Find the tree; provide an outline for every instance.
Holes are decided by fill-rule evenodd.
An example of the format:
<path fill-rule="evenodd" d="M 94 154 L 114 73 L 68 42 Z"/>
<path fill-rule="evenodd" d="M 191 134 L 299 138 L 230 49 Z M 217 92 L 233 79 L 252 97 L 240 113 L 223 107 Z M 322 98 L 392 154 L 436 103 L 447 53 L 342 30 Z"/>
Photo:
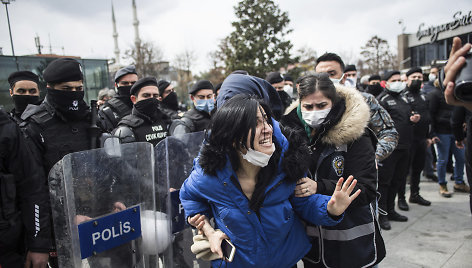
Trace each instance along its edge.
<path fill-rule="evenodd" d="M 196 53 L 195 51 L 186 49 L 185 51 L 176 55 L 174 61 L 174 65 L 177 69 L 178 75 L 178 79 L 177 83 L 178 83 L 177 93 L 180 100 L 184 100 L 188 99 L 188 88 L 190 84 L 193 80 L 193 76 L 191 70 L 197 59 Z"/>
<path fill-rule="evenodd" d="M 140 42 L 136 47 L 136 45 L 125 51 L 124 59 L 128 59 L 132 60 L 136 67 L 136 71 L 140 77 L 153 76 L 158 77 L 159 73 L 158 72 L 159 68 L 158 67 L 160 61 L 162 61 L 163 53 L 161 49 L 154 44 L 150 42 Z"/>
<path fill-rule="evenodd" d="M 221 41 L 218 53 L 223 59 L 227 73 L 240 69 L 248 71 L 252 75 L 261 77 L 265 77 L 266 73 L 274 70 L 278 70 L 280 66 L 285 66 L 290 60 L 290 50 L 293 46 L 290 41 L 284 39 L 292 30 L 287 28 L 290 21 L 287 12 L 282 12 L 276 4 L 271 0 L 243 0 L 234 7 L 237 21 L 231 23 L 234 29 L 230 35 Z"/>
<path fill-rule="evenodd" d="M 367 66 L 370 73 L 373 74 L 380 73 L 380 71 L 391 70 L 397 68 L 396 60 L 396 56 L 390 51 L 389 45 L 387 41 L 377 36 L 373 36 L 366 44 L 365 46 L 361 47 L 361 55 L 364 57 L 364 61 Z"/>

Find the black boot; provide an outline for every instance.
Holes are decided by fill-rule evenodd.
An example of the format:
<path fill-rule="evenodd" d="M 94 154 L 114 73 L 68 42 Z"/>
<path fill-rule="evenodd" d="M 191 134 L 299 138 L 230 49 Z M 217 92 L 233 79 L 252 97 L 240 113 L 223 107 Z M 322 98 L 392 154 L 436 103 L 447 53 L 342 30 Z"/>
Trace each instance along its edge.
<path fill-rule="evenodd" d="M 425 200 L 421 195 L 420 197 L 419 193 L 413 193 L 410 195 L 409 202 L 412 203 L 416 203 L 423 206 L 430 206 L 431 204 L 431 202 L 427 200 Z"/>
<path fill-rule="evenodd" d="M 383 215 L 379 215 L 379 219 L 378 217 L 380 227 L 384 230 L 390 230 L 391 228 L 390 222 L 389 221 L 388 216 Z"/>
<path fill-rule="evenodd" d="M 398 213 L 394 210 L 388 212 L 388 219 L 391 221 L 405 222 L 409 220 L 408 219 L 407 217 L 402 215 Z"/>
<path fill-rule="evenodd" d="M 398 199 L 398 206 L 400 210 L 407 211 L 409 210 L 409 207 L 405 199 L 401 198 L 403 199 Z"/>

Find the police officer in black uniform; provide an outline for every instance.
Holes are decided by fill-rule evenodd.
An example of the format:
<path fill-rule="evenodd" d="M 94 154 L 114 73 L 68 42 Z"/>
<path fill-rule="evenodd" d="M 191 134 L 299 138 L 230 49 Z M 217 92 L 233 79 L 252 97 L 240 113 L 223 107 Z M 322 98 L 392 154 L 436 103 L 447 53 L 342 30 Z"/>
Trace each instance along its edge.
<path fill-rule="evenodd" d="M 38 104 L 40 99 L 40 91 L 38 86 L 39 80 L 37 75 L 29 71 L 20 71 L 12 73 L 8 78 L 8 81 L 10 85 L 10 94 L 12 98 L 15 107 L 11 110 L 10 115 L 15 121 L 17 124 L 21 124 L 21 115 L 29 104 Z"/>
<path fill-rule="evenodd" d="M 283 106 L 283 111 L 285 111 L 285 109 L 289 107 L 292 102 L 292 99 L 288 93 L 284 91 L 284 87 L 285 83 L 284 77 L 278 72 L 272 72 L 267 75 L 267 76 L 265 80 L 269 82 L 276 90 L 282 102 Z"/>
<path fill-rule="evenodd" d="M 27 267 L 40 268 L 47 266 L 51 242 L 49 214 L 49 197 L 41 166 L 37 159 L 33 158 L 18 127 L 5 111 L 0 109 L 0 267 L 11 268 Z M 25 246 L 27 252 L 25 261 Z"/>
<path fill-rule="evenodd" d="M 189 91 L 190 97 L 193 102 L 194 106 L 190 110 L 186 112 L 180 120 L 174 120 L 169 130 L 170 135 L 182 134 L 186 133 L 203 131 L 208 128 L 211 120 L 211 113 L 215 107 L 214 91 L 214 87 L 210 81 L 206 80 L 201 80 L 194 84 Z"/>
<path fill-rule="evenodd" d="M 428 103 L 424 94 L 420 91 L 423 80 L 423 75 L 421 67 L 413 67 L 406 73 L 407 77 L 407 85 L 406 89 L 403 93 L 403 95 L 411 106 L 413 113 L 417 113 L 420 115 L 420 119 L 413 127 L 413 141 L 410 150 L 410 166 L 411 174 L 409 202 L 425 206 L 431 205 L 430 201 L 424 199 L 419 193 L 419 187 L 421 172 L 423 170 L 424 166 L 427 145 L 432 143 L 430 138 L 429 140 L 429 128 L 431 121 Z M 401 185 L 398 194 L 399 203 L 401 200 L 405 200 L 405 185 Z"/>
<path fill-rule="evenodd" d="M 110 132 L 115 129 L 122 118 L 130 114 L 133 107 L 133 104 L 130 98 L 130 90 L 133 84 L 138 80 L 138 76 L 134 65 L 130 65 L 117 71 L 115 75 L 115 87 L 118 95 L 114 97 L 104 104 L 98 112 L 98 116 L 102 126 L 106 131 Z"/>
<path fill-rule="evenodd" d="M 389 113 L 395 124 L 395 129 L 398 131 L 400 138 L 397 146 L 390 156 L 379 163 L 379 186 L 378 188 L 381 195 L 379 202 L 379 207 L 389 215 L 379 215 L 379 223 L 381 227 L 386 230 L 392 229 L 389 220 L 405 222 L 409 219 L 395 211 L 395 197 L 400 186 L 406 183 L 406 177 L 408 172 L 409 160 L 409 151 L 413 138 L 413 123 L 419 122 L 420 114 L 412 114 L 412 110 L 410 106 L 400 93 L 405 89 L 405 83 L 401 82 L 399 71 L 388 72 L 385 78 L 387 82 L 386 91 L 378 96 L 378 101 L 385 109 Z"/>
<path fill-rule="evenodd" d="M 179 108 L 178 97 L 174 89 L 173 85 L 168 81 L 164 80 L 161 80 L 157 83 L 159 91 L 160 110 L 170 118 L 173 119 L 180 119 L 182 115 L 179 115 Z"/>
<path fill-rule="evenodd" d="M 27 135 L 33 142 L 42 159 L 42 162 L 47 175 L 52 166 L 67 154 L 74 152 L 87 150 L 98 146 L 98 139 L 93 140 L 93 129 L 91 125 L 91 113 L 89 107 L 84 100 L 84 93 L 82 68 L 79 62 L 71 58 L 61 58 L 51 62 L 43 72 L 43 77 L 47 84 L 47 93 L 45 99 L 40 105 L 34 106 L 29 106 L 22 115 L 22 119 L 26 121 L 21 124 Z"/>
<path fill-rule="evenodd" d="M 119 122 L 118 126 L 113 132 L 114 135 L 119 137 L 122 143 L 137 142 L 149 142 L 155 145 L 166 137 L 168 132 L 168 127 L 171 122 L 170 118 L 159 109 L 159 96 L 158 83 L 154 77 L 147 77 L 139 80 L 133 85 L 130 92 L 131 94 L 131 100 L 134 104 L 131 114 L 126 116 Z"/>

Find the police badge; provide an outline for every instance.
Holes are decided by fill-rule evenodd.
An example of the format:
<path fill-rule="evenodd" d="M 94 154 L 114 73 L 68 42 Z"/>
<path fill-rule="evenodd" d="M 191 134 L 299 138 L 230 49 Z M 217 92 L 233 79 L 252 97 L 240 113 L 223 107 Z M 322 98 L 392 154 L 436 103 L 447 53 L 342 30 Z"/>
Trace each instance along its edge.
<path fill-rule="evenodd" d="M 334 170 L 338 177 L 343 175 L 344 167 L 344 158 L 341 154 L 341 156 L 337 156 L 333 159 L 332 164 Z"/>

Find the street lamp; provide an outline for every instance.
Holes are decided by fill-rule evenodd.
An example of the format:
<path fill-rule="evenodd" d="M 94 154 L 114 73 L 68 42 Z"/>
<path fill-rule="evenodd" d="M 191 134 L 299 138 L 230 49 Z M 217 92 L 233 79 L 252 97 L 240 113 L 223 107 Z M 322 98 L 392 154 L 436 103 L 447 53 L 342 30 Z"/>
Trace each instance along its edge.
<path fill-rule="evenodd" d="M 13 43 L 11 31 L 9 16 L 8 9 L 8 3 L 9 5 L 11 1 L 15 1 L 13 0 L 1 0 L 1 2 L 5 5 L 7 17 L 9 31 L 11 44 L 12 50 L 12 55 L 15 56 Z"/>

